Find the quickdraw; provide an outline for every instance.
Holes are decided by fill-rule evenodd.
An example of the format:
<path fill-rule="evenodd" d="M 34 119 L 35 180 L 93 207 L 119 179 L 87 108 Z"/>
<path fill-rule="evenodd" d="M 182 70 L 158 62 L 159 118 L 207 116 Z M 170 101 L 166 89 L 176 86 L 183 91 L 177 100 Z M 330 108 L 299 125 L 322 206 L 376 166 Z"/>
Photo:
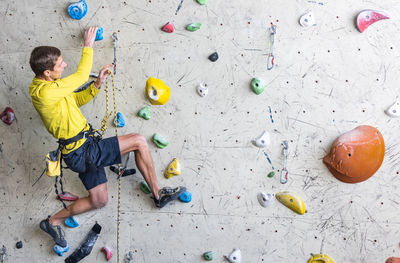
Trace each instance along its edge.
<path fill-rule="evenodd" d="M 281 171 L 281 175 L 280 180 L 281 184 L 286 184 L 288 181 L 288 172 L 287 167 L 288 153 L 289 155 L 288 150 L 289 146 L 288 145 L 288 140 L 287 142 L 286 140 L 282 142 L 283 148 L 283 155 L 284 159 L 283 164 L 283 169 Z"/>
<path fill-rule="evenodd" d="M 267 69 L 270 70 L 274 67 L 274 56 L 273 52 L 274 44 L 274 39 L 276 32 L 277 25 L 271 24 L 270 31 L 270 52 L 268 53 L 267 64 Z"/>

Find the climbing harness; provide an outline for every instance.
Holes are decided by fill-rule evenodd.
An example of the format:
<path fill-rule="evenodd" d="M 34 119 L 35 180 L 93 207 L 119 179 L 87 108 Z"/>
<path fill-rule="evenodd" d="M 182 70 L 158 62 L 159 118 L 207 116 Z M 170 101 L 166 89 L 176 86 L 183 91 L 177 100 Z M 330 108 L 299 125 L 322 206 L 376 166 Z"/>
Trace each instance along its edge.
<path fill-rule="evenodd" d="M 287 168 L 288 150 L 288 140 L 287 142 L 286 140 L 282 142 L 283 148 L 283 156 L 284 158 L 283 167 L 281 171 L 281 175 L 280 180 L 281 184 L 286 184 L 288 181 L 288 172 Z"/>
<path fill-rule="evenodd" d="M 277 25 L 271 24 L 270 31 L 270 52 L 268 53 L 267 64 L 267 69 L 270 70 L 274 67 L 274 56 L 273 52 L 274 44 L 274 40 L 276 32 Z"/>

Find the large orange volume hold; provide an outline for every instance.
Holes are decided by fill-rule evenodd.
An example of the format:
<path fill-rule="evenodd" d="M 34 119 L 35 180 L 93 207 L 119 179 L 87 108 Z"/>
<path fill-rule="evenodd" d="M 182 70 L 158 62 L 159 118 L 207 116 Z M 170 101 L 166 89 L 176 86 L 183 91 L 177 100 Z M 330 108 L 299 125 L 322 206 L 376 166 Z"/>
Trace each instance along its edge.
<path fill-rule="evenodd" d="M 333 175 L 341 181 L 348 183 L 358 183 L 366 180 L 372 176 L 379 168 L 383 162 L 385 151 L 385 146 L 383 137 L 379 130 L 373 127 L 365 125 L 363 125 L 345 133 L 339 137 L 333 142 L 332 147 L 328 155 L 323 158 L 323 161 Z"/>

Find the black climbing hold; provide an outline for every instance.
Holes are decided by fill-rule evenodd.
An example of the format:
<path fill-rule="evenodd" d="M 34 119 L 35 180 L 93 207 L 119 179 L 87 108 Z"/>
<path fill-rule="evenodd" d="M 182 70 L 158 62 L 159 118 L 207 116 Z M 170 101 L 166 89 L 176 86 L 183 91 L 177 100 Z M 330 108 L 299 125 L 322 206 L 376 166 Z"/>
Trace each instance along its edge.
<path fill-rule="evenodd" d="M 18 241 L 16 244 L 16 248 L 19 249 L 20 249 L 24 246 L 23 245 L 22 241 Z"/>
<path fill-rule="evenodd" d="M 219 57 L 217 52 L 215 52 L 211 54 L 208 58 L 209 60 L 213 62 L 217 61 Z"/>

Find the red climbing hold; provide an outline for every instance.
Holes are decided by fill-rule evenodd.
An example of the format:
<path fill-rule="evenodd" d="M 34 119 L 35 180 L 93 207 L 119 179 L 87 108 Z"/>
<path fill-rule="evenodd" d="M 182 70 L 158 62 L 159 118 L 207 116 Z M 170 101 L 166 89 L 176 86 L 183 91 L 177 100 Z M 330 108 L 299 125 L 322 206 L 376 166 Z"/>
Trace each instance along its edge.
<path fill-rule="evenodd" d="M 79 199 L 79 197 L 69 192 L 65 192 L 60 194 L 56 197 L 58 201 L 59 199 L 60 201 L 60 199 L 64 201 L 75 201 Z"/>
<path fill-rule="evenodd" d="M 105 246 L 100 250 L 104 252 L 106 257 L 107 261 L 111 261 L 110 260 L 112 256 L 112 252 L 111 249 L 106 246 Z"/>
<path fill-rule="evenodd" d="M 173 25 L 169 22 L 162 27 L 162 31 L 166 32 L 167 33 L 171 33 L 175 30 L 174 29 Z"/>
<path fill-rule="evenodd" d="M 365 31 L 370 25 L 378 21 L 385 19 L 389 19 L 389 16 L 385 13 L 380 11 L 372 10 L 364 10 L 360 12 L 357 17 L 357 25 L 358 29 L 361 33 Z"/>
<path fill-rule="evenodd" d="M 5 109 L 0 115 L 1 120 L 8 125 L 11 125 L 14 120 L 15 120 L 15 116 L 14 112 L 10 107 L 6 107 Z"/>

